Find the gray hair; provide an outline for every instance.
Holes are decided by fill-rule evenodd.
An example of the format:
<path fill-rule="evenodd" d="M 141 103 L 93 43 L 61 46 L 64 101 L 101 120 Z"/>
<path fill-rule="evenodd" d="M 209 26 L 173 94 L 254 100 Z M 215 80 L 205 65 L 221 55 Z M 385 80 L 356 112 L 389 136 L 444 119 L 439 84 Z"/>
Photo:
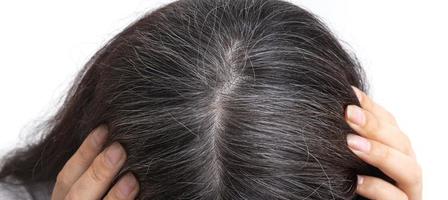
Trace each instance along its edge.
<path fill-rule="evenodd" d="M 344 108 L 350 104 L 360 105 L 350 85 L 367 90 L 364 72 L 354 56 L 348 53 L 329 30 L 316 16 L 293 4 L 278 0 L 179 0 L 153 11 L 137 20 L 116 36 L 93 56 L 80 73 L 64 104 L 53 118 L 46 123 L 47 134 L 40 142 L 19 153 L 5 165 L 0 175 L 13 175 L 26 182 L 55 181 L 56 174 L 92 129 L 102 123 L 108 124 L 110 133 L 109 144 L 118 140 L 128 152 L 128 159 L 121 173 L 132 171 L 140 182 L 140 199 L 280 199 L 347 199 L 358 198 L 354 192 L 356 185 L 356 173 L 384 176 L 380 171 L 357 158 L 347 147 L 346 135 L 354 132 L 344 120 Z"/>

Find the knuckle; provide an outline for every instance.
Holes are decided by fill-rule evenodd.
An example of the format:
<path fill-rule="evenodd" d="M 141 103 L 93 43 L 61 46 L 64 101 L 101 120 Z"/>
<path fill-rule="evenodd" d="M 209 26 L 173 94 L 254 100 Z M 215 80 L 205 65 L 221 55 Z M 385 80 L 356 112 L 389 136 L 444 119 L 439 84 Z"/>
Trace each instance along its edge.
<path fill-rule="evenodd" d="M 56 178 L 56 185 L 58 185 L 58 187 L 63 188 L 65 189 L 69 187 L 68 179 L 66 173 L 64 171 L 60 171 L 62 172 L 59 172 Z"/>
<path fill-rule="evenodd" d="M 366 115 L 367 117 L 366 123 L 364 127 L 364 128 L 366 131 L 368 136 L 374 138 L 374 136 L 378 133 L 380 129 L 380 125 L 378 121 L 372 116 L 370 115 Z"/>
<path fill-rule="evenodd" d="M 387 120 L 393 124 L 397 124 L 397 120 L 393 113 L 388 110 L 386 110 L 383 106 L 379 105 L 378 104 L 379 109 L 381 109 L 384 113 L 385 116 Z"/>
<path fill-rule="evenodd" d="M 406 151 L 407 149 L 408 153 L 412 152 L 412 143 L 410 137 L 405 134 L 401 132 L 401 129 L 400 131 L 402 136 L 402 140 L 404 145 L 406 146 Z"/>
<path fill-rule="evenodd" d="M 389 148 L 379 148 L 382 149 L 381 152 L 380 156 L 382 160 L 386 161 L 391 159 L 391 152 Z"/>
<path fill-rule="evenodd" d="M 417 162 L 415 165 L 415 169 L 411 176 L 410 177 L 409 184 L 412 185 L 419 185 L 421 183 L 422 177 L 422 171 L 421 167 Z"/>
<path fill-rule="evenodd" d="M 360 188 L 366 192 L 366 193 L 373 194 L 379 192 L 377 191 L 382 189 L 378 187 L 380 186 L 379 185 L 375 179 L 369 177 L 365 177 L 364 183 L 360 186 L 363 188 Z"/>
<path fill-rule="evenodd" d="M 116 189 L 114 189 L 111 193 L 111 199 L 123 199 L 122 196 L 124 195 L 120 194 L 120 191 Z"/>
<path fill-rule="evenodd" d="M 399 134 L 400 136 L 401 134 L 401 139 L 403 143 L 406 143 L 406 145 L 410 145 L 411 143 L 411 141 L 408 135 L 407 135 L 397 126 L 392 126 L 393 131 Z"/>
<path fill-rule="evenodd" d="M 396 133 L 398 139 L 399 137 L 400 146 L 399 150 L 400 150 L 404 153 L 408 155 L 411 155 L 413 151 L 412 148 L 412 146 L 410 138 L 404 133 L 402 131 L 398 126 L 395 126 L 391 125 L 390 128 L 390 132 L 392 132 Z"/>
<path fill-rule="evenodd" d="M 372 149 L 374 153 L 373 159 L 374 159 L 376 163 L 383 162 L 385 162 L 389 160 L 391 156 L 391 152 L 389 148 L 386 148 L 382 146 L 378 145 L 372 145 Z"/>
<path fill-rule="evenodd" d="M 411 141 L 408 136 L 404 135 L 403 138 L 404 141 L 403 142 L 405 147 L 403 148 L 405 148 L 405 152 L 407 155 L 411 155 L 414 154 L 412 147 L 412 145 Z"/>
<path fill-rule="evenodd" d="M 391 112 L 386 110 L 386 112 L 385 110 L 386 114 L 389 118 L 389 120 L 395 124 L 397 123 L 397 119 L 396 118 Z"/>
<path fill-rule="evenodd" d="M 119 194 L 120 192 L 115 186 L 109 191 L 110 192 L 106 195 L 105 200 L 113 200 L 118 199 L 116 200 L 120 199 L 124 199 L 120 196 L 124 196 Z"/>
<path fill-rule="evenodd" d="M 89 171 L 89 175 L 90 177 L 94 182 L 101 183 L 105 181 L 109 178 L 109 176 L 107 168 L 103 167 L 103 161 L 99 162 L 95 162 L 91 165 L 91 169 Z"/>
<path fill-rule="evenodd" d="M 76 197 L 76 193 L 70 192 L 65 196 L 64 200 L 74 200 L 79 199 Z"/>
<path fill-rule="evenodd" d="M 85 148 L 81 146 L 78 150 L 77 153 L 79 162 L 86 163 L 90 161 L 90 153 L 87 148 Z"/>
<path fill-rule="evenodd" d="M 382 115 L 384 115 L 388 120 L 392 120 L 396 118 L 394 116 L 393 113 L 388 110 L 382 105 L 378 103 L 375 103 L 375 109 L 382 113 Z"/>
<path fill-rule="evenodd" d="M 362 106 L 364 107 L 368 110 L 373 110 L 374 108 L 374 103 L 372 99 L 366 94 L 362 94 L 364 95 L 362 96 L 363 102 L 361 103 L 365 104 Z"/>

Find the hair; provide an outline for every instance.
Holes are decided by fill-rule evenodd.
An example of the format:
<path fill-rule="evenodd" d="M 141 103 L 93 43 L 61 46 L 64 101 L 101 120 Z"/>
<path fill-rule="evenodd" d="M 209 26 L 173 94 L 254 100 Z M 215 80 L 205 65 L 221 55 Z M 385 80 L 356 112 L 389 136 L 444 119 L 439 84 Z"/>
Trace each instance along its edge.
<path fill-rule="evenodd" d="M 13 177 L 21 184 L 54 182 L 59 171 L 91 131 L 102 123 L 109 127 L 108 145 L 115 141 L 122 143 L 129 157 L 118 176 L 130 171 L 137 177 L 140 186 L 139 199 L 162 199 L 362 199 L 355 194 L 357 174 L 373 175 L 386 178 L 378 169 L 362 161 L 347 148 L 346 137 L 348 133 L 356 134 L 344 120 L 344 108 L 350 104 L 360 105 L 351 85 L 367 92 L 365 74 L 355 56 L 347 52 L 320 19 L 304 9 L 285 1 L 275 0 L 180 0 L 166 5 L 142 16 L 110 40 L 90 59 L 79 73 L 58 111 L 40 126 L 43 137 L 7 157 L 0 172 L 0 178 Z"/>

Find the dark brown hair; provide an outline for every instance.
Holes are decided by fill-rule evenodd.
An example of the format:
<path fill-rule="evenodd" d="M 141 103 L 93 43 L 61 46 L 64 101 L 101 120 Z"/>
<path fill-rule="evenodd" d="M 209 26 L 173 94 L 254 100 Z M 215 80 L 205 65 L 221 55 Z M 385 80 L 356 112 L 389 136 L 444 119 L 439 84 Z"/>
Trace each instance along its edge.
<path fill-rule="evenodd" d="M 76 150 L 91 130 L 104 122 L 109 128 L 108 144 L 118 140 L 125 148 L 129 157 L 120 174 L 130 170 L 138 178 L 141 188 L 139 199 L 355 199 L 356 173 L 385 177 L 377 169 L 363 162 L 348 149 L 345 135 L 354 132 L 344 120 L 344 109 L 349 104 L 360 105 L 350 85 L 366 90 L 366 83 L 362 69 L 354 57 L 348 54 L 330 31 L 317 17 L 296 5 L 278 0 L 180 0 L 160 8 L 140 18 L 117 35 L 94 55 L 79 74 L 59 111 L 41 127 L 45 137 L 23 149 L 18 149 L 6 159 L 0 174 L 0 178 L 13 177 L 21 184 L 53 182 L 64 164 Z"/>

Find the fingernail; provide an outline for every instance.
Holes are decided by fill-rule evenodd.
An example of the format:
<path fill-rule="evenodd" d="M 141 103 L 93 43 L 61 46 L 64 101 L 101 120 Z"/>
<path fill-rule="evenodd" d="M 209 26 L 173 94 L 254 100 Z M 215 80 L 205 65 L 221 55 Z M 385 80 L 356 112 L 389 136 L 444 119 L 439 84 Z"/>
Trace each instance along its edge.
<path fill-rule="evenodd" d="M 132 192 L 135 188 L 137 184 L 136 178 L 130 173 L 128 173 L 119 180 L 118 185 L 118 194 L 122 199 L 126 199 Z"/>
<path fill-rule="evenodd" d="M 123 155 L 123 151 L 120 145 L 116 142 L 115 142 L 106 150 L 106 154 L 107 160 L 108 160 L 111 167 L 113 167 L 119 162 Z"/>
<path fill-rule="evenodd" d="M 356 96 L 357 96 L 359 102 L 360 101 L 361 103 L 362 97 L 361 92 L 357 87 L 353 86 L 351 86 L 354 91 Z"/>
<path fill-rule="evenodd" d="M 366 139 L 360 136 L 353 134 L 348 134 L 347 137 L 347 142 L 349 147 L 355 150 L 367 153 L 370 151 L 371 146 L 370 142 Z"/>
<path fill-rule="evenodd" d="M 102 146 L 103 142 L 104 142 L 108 131 L 106 126 L 104 125 L 102 125 L 95 129 L 93 135 L 94 145 L 98 146 Z"/>
<path fill-rule="evenodd" d="M 361 109 L 361 108 L 355 105 L 349 105 L 347 108 L 347 113 L 349 121 L 356 124 L 360 126 L 363 126 L 365 123 L 365 117 L 364 113 Z"/>
<path fill-rule="evenodd" d="M 357 184 L 360 185 L 363 183 L 364 179 L 365 178 L 359 175 L 357 175 Z"/>

